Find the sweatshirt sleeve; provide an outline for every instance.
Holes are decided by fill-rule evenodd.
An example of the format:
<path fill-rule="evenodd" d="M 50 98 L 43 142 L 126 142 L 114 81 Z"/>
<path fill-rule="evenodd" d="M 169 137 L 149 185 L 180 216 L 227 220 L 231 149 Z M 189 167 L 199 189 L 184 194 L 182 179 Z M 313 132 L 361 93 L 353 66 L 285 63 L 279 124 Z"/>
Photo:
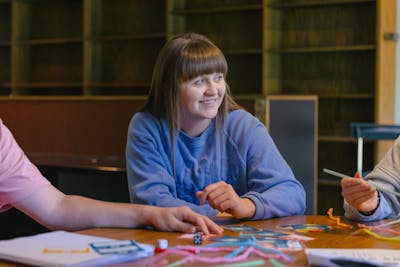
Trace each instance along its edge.
<path fill-rule="evenodd" d="M 393 145 L 385 155 L 383 159 L 378 163 L 371 173 L 370 172 L 364 179 L 391 191 L 399 192 L 400 188 L 400 137 L 395 140 Z M 371 221 L 384 219 L 386 218 L 398 216 L 400 213 L 400 203 L 396 196 L 385 192 L 380 191 L 381 199 L 378 209 L 370 216 L 366 216 L 362 214 L 357 210 L 345 202 L 344 204 L 345 214 L 347 218 L 359 221 Z"/>
<path fill-rule="evenodd" d="M 209 216 L 214 216 L 218 213 L 208 205 L 197 205 L 178 198 L 176 183 L 173 176 L 173 171 L 171 163 L 171 153 L 169 147 L 169 135 L 168 131 L 159 120 L 156 119 L 149 114 L 144 114 L 138 113 L 131 121 L 128 132 L 128 137 L 126 150 L 127 170 L 127 175 L 131 202 L 141 204 L 145 204 L 166 207 L 187 206 L 198 213 Z"/>
<path fill-rule="evenodd" d="M 244 129 L 241 131 L 231 131 L 233 139 L 237 140 L 237 145 L 240 152 L 246 165 L 247 175 L 247 192 L 241 196 L 251 199 L 255 203 L 256 209 L 255 216 L 251 219 L 268 219 L 270 218 L 303 214 L 305 210 L 305 192 L 303 186 L 295 177 L 291 169 L 278 150 L 267 130 L 264 125 L 251 115 L 247 114 L 242 115 L 238 114 L 243 117 L 237 119 L 241 126 L 235 125 L 233 129 Z"/>

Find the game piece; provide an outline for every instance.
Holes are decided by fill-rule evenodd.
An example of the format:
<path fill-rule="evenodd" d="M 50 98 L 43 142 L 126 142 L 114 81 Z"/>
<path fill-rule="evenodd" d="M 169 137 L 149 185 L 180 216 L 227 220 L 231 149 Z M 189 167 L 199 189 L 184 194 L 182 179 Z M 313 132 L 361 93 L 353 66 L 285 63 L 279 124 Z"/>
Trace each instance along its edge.
<path fill-rule="evenodd" d="M 202 244 L 202 234 L 196 234 L 195 236 L 194 234 L 193 243 L 196 245 Z"/>
<path fill-rule="evenodd" d="M 168 240 L 164 239 L 159 239 L 158 241 L 158 245 L 155 249 L 155 253 L 159 253 L 165 251 L 168 247 Z"/>

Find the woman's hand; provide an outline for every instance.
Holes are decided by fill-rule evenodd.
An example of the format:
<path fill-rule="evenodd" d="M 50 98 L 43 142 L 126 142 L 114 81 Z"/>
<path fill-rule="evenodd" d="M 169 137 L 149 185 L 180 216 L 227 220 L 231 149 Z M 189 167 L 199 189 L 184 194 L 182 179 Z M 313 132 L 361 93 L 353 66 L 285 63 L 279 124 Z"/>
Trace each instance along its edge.
<path fill-rule="evenodd" d="M 207 201 L 212 208 L 216 209 L 220 212 L 225 212 L 230 213 L 233 217 L 238 218 L 250 218 L 254 216 L 255 212 L 255 205 L 250 199 L 246 198 L 242 198 L 237 195 L 235 191 L 231 185 L 224 182 L 225 181 L 221 181 L 216 183 L 209 185 L 202 191 L 197 192 L 197 196 L 198 196 L 202 205 Z"/>
<path fill-rule="evenodd" d="M 180 207 L 163 208 L 161 207 L 147 206 L 149 219 L 148 221 L 156 228 L 162 231 L 176 231 L 190 233 L 194 233 L 200 230 L 204 235 L 215 234 L 219 235 L 223 233 L 223 229 L 206 216 L 197 213 L 193 211 L 188 207 L 184 206 Z"/>
<path fill-rule="evenodd" d="M 367 213 L 377 208 L 378 202 L 378 195 L 377 191 L 373 186 L 373 185 L 362 179 L 360 174 L 357 172 L 353 178 L 343 178 L 341 181 L 342 195 L 349 205 L 364 213 Z"/>

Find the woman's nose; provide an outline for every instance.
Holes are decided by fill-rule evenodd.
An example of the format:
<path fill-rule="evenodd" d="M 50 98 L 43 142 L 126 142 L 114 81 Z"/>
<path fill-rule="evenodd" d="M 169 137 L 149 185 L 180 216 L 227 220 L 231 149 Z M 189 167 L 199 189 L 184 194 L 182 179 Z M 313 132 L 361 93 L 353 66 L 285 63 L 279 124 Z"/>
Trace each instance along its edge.
<path fill-rule="evenodd" d="M 217 84 L 214 82 L 212 81 L 208 83 L 207 89 L 205 93 L 207 95 L 214 95 L 218 93 Z"/>

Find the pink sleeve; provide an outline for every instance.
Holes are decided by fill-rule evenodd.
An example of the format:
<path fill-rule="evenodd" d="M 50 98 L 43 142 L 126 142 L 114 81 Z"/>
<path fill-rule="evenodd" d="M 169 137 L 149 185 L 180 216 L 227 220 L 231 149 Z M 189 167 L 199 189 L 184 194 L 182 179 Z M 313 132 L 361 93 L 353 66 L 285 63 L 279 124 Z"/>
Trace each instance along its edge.
<path fill-rule="evenodd" d="M 22 200 L 26 198 L 38 190 L 50 184 L 49 182 L 30 161 L 19 146 L 9 130 L 0 119 L 0 212 L 10 208 L 10 204 Z"/>

